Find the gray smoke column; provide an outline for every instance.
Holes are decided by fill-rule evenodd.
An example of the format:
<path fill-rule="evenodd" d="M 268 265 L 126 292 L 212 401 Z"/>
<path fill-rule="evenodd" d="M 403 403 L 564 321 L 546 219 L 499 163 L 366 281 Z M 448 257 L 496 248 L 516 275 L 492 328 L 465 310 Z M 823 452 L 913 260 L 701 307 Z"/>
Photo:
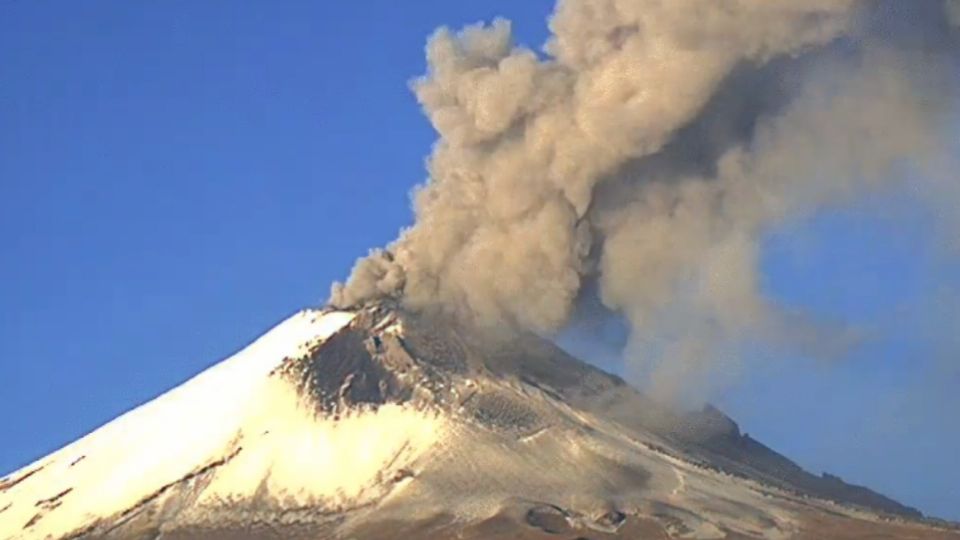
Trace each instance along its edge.
<path fill-rule="evenodd" d="M 587 285 L 594 283 L 604 306 L 630 320 L 632 349 L 670 359 L 658 375 L 668 381 L 700 368 L 715 344 L 757 334 L 818 342 L 816 324 L 799 322 L 765 298 L 758 283 L 758 244 L 763 234 L 785 221 L 906 179 L 910 165 L 943 160 L 946 111 L 952 104 L 957 3 L 928 1 L 890 2 L 843 0 L 561 0 L 551 20 L 552 35 L 542 55 L 514 44 L 509 21 L 436 32 L 427 45 L 429 72 L 412 86 L 440 138 L 428 162 L 429 180 L 414 193 L 415 224 L 389 246 L 359 260 L 346 284 L 334 285 L 330 303 L 345 307 L 389 296 L 414 309 L 440 310 L 485 326 L 511 325 L 541 332 L 555 332 L 568 321 Z M 936 182 L 956 194 L 954 180 Z"/>

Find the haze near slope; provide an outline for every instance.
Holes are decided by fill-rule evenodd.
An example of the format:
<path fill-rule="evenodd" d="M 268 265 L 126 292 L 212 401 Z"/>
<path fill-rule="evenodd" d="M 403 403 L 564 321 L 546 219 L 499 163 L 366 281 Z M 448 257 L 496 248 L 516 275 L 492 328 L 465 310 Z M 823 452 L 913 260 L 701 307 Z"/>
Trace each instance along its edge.
<path fill-rule="evenodd" d="M 632 348 L 642 349 L 647 361 L 670 358 L 654 375 L 668 386 L 702 368 L 716 346 L 746 338 L 841 347 L 845 338 L 786 314 L 760 291 L 757 264 L 759 238 L 783 221 L 908 180 L 932 199 L 956 200 L 956 182 L 946 144 L 949 117 L 954 104 L 958 36 L 952 24 L 955 5 L 937 0 L 906 2 L 861 0 L 678 2 L 651 0 L 561 0 L 551 20 L 552 35 L 542 55 L 514 44 L 507 20 L 434 34 L 427 47 L 428 73 L 412 87 L 440 137 L 428 162 L 429 179 L 414 195 L 415 224 L 389 246 L 358 261 L 347 283 L 333 286 L 332 303 L 345 307 L 392 296 L 411 308 L 444 311 L 486 326 L 518 325 L 545 333 L 562 328 L 594 283 L 604 306 L 630 321 Z"/>

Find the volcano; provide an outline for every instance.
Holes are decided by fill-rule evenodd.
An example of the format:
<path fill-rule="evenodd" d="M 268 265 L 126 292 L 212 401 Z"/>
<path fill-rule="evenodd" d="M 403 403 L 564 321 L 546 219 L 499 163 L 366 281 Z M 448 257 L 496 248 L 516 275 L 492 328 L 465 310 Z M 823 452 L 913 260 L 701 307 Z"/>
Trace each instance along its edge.
<path fill-rule="evenodd" d="M 351 310 L 306 310 L 289 318 L 240 352 L 175 389 L 109 423 L 77 441 L 0 480 L 0 538 L 115 539 L 374 539 L 837 538 L 960 538 L 960 531 L 881 495 L 829 475 L 815 476 L 743 433 L 734 421 L 712 406 L 696 413 L 680 413 L 654 402 L 619 379 L 574 358 L 541 337 L 526 333 L 494 336 L 442 318 L 412 313 L 382 301 Z"/>

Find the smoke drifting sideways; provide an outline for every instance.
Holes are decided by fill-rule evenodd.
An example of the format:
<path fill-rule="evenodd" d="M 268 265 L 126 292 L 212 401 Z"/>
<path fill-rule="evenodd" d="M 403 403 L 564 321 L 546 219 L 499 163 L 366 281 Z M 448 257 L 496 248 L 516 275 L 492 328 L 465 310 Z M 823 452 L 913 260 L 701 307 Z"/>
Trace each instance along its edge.
<path fill-rule="evenodd" d="M 850 336 L 785 309 L 762 292 L 758 259 L 762 237 L 781 224 L 906 182 L 937 204 L 960 195 L 949 143 L 960 45 L 960 5 L 957 1 L 795 0 L 560 0 L 550 21 L 552 35 L 541 54 L 514 44 L 509 21 L 436 32 L 427 45 L 428 73 L 411 86 L 440 137 L 428 161 L 429 179 L 412 194 L 416 222 L 389 245 L 359 260 L 346 283 L 334 285 L 329 302 L 341 308 L 389 297 L 412 309 L 439 311 L 486 328 L 513 327 L 551 335 L 596 305 L 628 322 L 627 358 L 650 367 L 654 387 L 670 388 L 710 366 L 724 348 L 743 341 L 769 341 L 829 351 L 843 346 Z"/>

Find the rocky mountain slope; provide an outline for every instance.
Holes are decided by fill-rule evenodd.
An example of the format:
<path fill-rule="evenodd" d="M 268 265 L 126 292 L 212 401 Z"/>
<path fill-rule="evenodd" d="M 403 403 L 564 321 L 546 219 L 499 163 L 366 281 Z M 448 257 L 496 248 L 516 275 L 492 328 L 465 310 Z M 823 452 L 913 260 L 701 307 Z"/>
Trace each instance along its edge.
<path fill-rule="evenodd" d="M 410 314 L 383 303 L 351 311 L 301 311 L 242 351 L 155 400 L 124 415 L 74 443 L 0 480 L 0 538 L 234 539 L 557 538 L 960 538 L 960 532 L 948 525 L 923 520 L 919 512 L 862 487 L 851 486 L 832 476 L 814 476 L 741 432 L 735 422 L 713 407 L 694 414 L 679 414 L 657 405 L 618 379 L 573 358 L 545 340 L 529 334 L 492 337 L 441 320 Z"/>

